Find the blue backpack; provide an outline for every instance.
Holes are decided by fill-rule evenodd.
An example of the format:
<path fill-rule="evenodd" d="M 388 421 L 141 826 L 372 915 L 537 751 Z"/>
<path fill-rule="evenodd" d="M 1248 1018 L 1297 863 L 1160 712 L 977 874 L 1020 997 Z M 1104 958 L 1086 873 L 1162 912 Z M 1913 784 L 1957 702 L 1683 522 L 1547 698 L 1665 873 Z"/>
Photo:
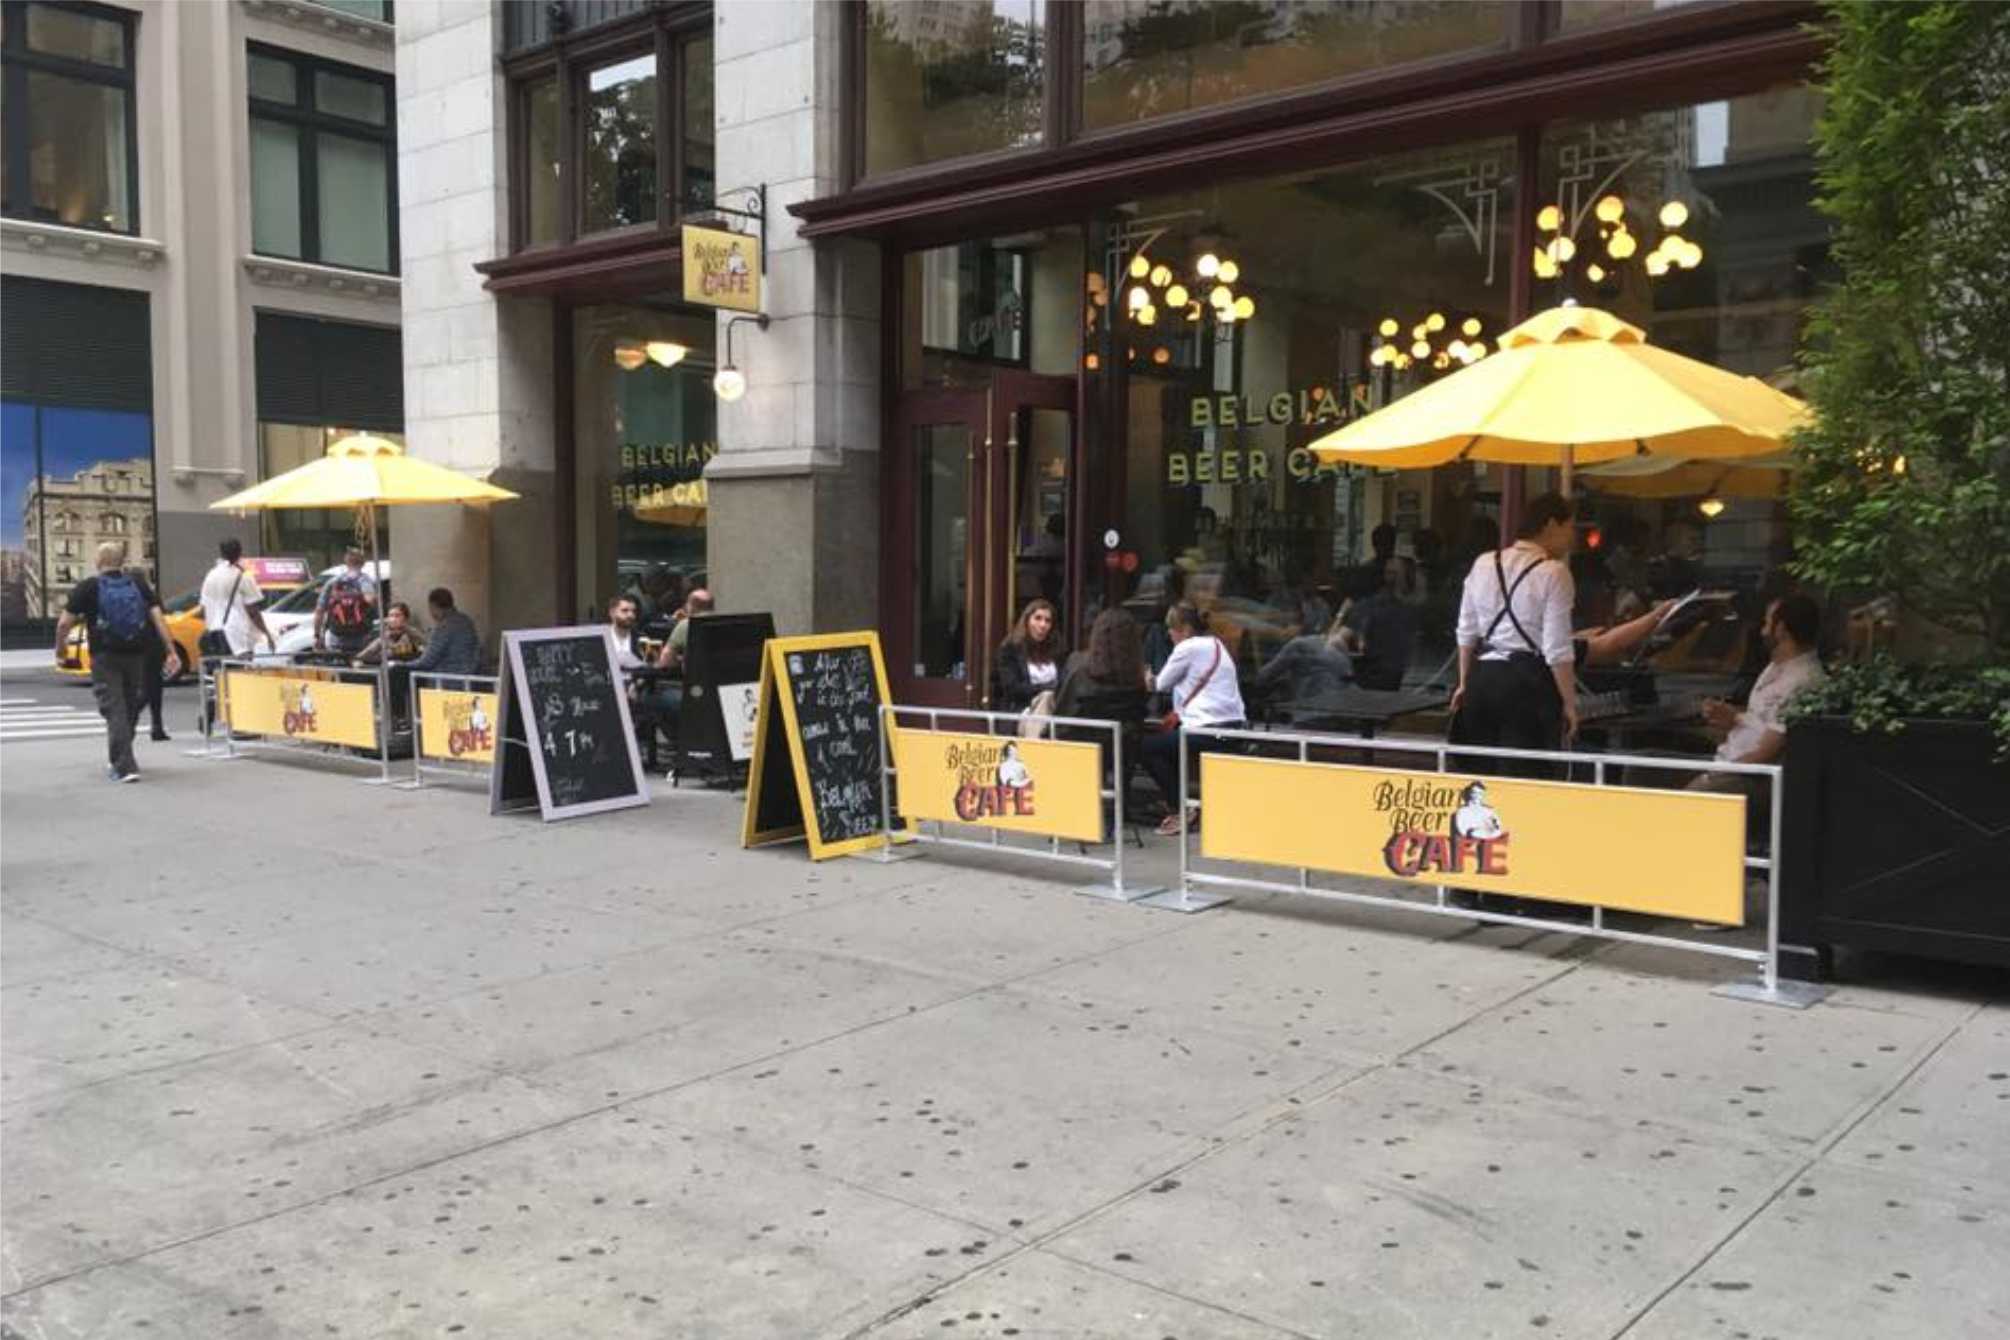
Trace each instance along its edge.
<path fill-rule="evenodd" d="M 122 573 L 102 573 L 98 579 L 97 614 L 93 625 L 105 649 L 127 651 L 143 649 L 149 610 L 137 583 L 129 576 Z"/>

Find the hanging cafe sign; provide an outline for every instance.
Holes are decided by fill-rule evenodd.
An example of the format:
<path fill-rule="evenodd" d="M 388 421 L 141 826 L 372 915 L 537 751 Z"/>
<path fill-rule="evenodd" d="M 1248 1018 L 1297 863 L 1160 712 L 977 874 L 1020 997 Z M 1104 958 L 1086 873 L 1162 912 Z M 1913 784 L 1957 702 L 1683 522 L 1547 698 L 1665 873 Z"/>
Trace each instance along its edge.
<path fill-rule="evenodd" d="M 751 230 L 744 232 L 696 223 L 683 223 L 680 230 L 684 301 L 693 304 L 757 314 L 761 309 L 762 274 L 765 267 L 766 189 L 765 185 L 721 191 L 701 213 L 709 220 L 716 216 L 721 224 L 735 218 Z"/>
<path fill-rule="evenodd" d="M 1197 431 L 1268 426 L 1338 426 L 1370 412 L 1368 382 L 1350 379 L 1343 388 L 1314 387 L 1280 391 L 1268 397 L 1224 393 L 1195 395 L 1189 399 L 1188 425 Z M 1172 450 L 1165 454 L 1165 483 L 1171 487 L 1191 484 L 1264 482 L 1281 476 L 1304 484 L 1341 473 L 1337 466 L 1324 465 L 1304 446 L 1274 451 L 1261 447 L 1201 446 L 1188 451 Z"/>

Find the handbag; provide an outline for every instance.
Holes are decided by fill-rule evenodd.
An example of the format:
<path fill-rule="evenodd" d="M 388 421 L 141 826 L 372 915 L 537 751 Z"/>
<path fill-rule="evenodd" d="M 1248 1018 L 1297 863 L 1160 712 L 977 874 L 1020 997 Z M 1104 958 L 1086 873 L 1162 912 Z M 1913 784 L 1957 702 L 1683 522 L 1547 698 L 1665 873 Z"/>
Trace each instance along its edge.
<path fill-rule="evenodd" d="M 1214 638 L 1214 655 L 1208 667 L 1187 698 L 1189 704 L 1204 691 L 1219 665 L 1222 653 L 1222 644 L 1218 638 Z M 1159 727 L 1162 731 L 1171 732 L 1179 729 L 1181 720 L 1179 709 L 1175 707 L 1164 714 L 1159 723 Z"/>
<path fill-rule="evenodd" d="M 1022 719 L 1019 728 L 1020 738 L 1030 740 L 1045 738 L 1051 728 L 1051 723 L 1048 719 L 1054 714 L 1056 695 L 1055 690 L 1045 689 L 1036 694 L 1021 715 Z"/>
<path fill-rule="evenodd" d="M 198 651 L 205 657 L 216 657 L 227 658 L 233 654 L 225 629 L 220 626 L 216 628 L 206 628 L 198 642 Z M 239 569 L 223 612 L 221 623 L 227 623 L 242 583 L 244 572 Z"/>

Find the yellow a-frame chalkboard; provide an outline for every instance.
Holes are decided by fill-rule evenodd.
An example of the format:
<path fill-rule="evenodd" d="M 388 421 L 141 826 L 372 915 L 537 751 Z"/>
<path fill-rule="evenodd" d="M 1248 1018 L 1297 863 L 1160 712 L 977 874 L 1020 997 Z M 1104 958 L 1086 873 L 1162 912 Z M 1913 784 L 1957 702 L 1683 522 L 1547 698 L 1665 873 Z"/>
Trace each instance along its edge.
<path fill-rule="evenodd" d="M 743 828 L 743 846 L 806 837 L 813 860 L 883 846 L 882 707 L 891 697 L 877 633 L 864 631 L 769 640 L 762 658 L 757 717 Z"/>

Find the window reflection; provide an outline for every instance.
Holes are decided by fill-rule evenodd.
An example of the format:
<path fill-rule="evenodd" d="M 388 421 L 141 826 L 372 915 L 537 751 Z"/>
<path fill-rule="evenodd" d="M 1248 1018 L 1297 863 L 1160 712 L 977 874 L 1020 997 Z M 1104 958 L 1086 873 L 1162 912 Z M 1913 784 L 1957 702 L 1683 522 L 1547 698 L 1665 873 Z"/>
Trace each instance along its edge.
<path fill-rule="evenodd" d="M 1352 74 L 1500 42 L 1509 7 L 1455 0 L 1313 0 L 1234 0 L 1090 1 L 1085 6 L 1083 117 L 1087 129 L 1114 126 L 1304 86 Z"/>
<path fill-rule="evenodd" d="M 1373 657 L 1394 680 L 1449 653 L 1462 558 L 1493 542 L 1501 475 L 1468 464 L 1435 471 L 1371 472 L 1319 465 L 1308 446 L 1341 424 L 1430 384 L 1463 363 L 1450 351 L 1483 344 L 1507 327 L 1513 145 L 1497 140 L 1385 159 L 1344 170 L 1230 185 L 1138 203 L 1135 212 L 1109 226 L 1084 298 L 1104 332 L 1090 377 L 1120 372 L 1129 427 L 1121 469 L 1122 552 L 1103 571 L 1103 601 L 1126 605 L 1152 628 L 1178 598 L 1201 604 L 1252 675 L 1294 635 L 1324 632 L 1341 614 L 1364 609 L 1396 558 L 1405 617 L 1377 619 L 1385 634 Z M 1402 349 L 1401 366 L 1378 348 Z"/>
<path fill-rule="evenodd" d="M 1544 136 L 1542 251 L 1518 262 L 1536 266 L 1535 303 L 1540 308 L 1568 299 L 1605 308 L 1644 330 L 1652 343 L 1792 390 L 1792 365 L 1808 303 L 1829 274 L 1827 224 L 1815 210 L 1811 133 L 1820 102 L 1814 91 L 1798 84 L 1742 97 L 1614 119 L 1556 124 Z M 1580 621 L 1603 623 L 1659 596 L 1679 595 L 1699 585 L 1748 592 L 1767 590 L 1787 557 L 1786 472 L 1773 461 L 1750 466 L 1684 466 L 1651 474 L 1593 469 L 1577 476 L 1603 543 L 1578 556 Z M 1556 259 L 1556 238 L 1570 239 L 1567 259 Z M 1663 668 L 1717 669 L 1714 663 Z M 1743 645 L 1720 650 L 1735 660 Z"/>
<path fill-rule="evenodd" d="M 866 172 L 875 173 L 976 153 L 1036 145 L 1043 138 L 1045 47 L 1045 0 L 870 0 L 866 8 Z"/>
<path fill-rule="evenodd" d="M 584 230 L 591 232 L 650 222 L 657 217 L 657 141 L 656 70 L 654 54 L 645 54 L 589 71 L 585 79 L 583 173 L 585 185 Z"/>

